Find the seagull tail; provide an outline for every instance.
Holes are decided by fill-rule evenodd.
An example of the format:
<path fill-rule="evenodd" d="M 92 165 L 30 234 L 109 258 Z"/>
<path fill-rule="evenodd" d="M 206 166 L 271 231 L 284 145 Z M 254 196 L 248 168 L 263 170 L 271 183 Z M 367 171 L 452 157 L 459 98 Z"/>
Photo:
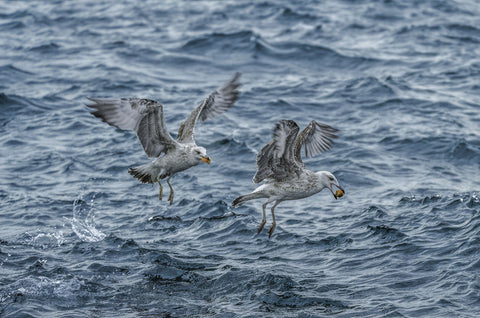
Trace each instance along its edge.
<path fill-rule="evenodd" d="M 245 202 L 251 200 L 257 199 L 265 197 L 262 192 L 254 192 L 249 194 L 237 197 L 232 203 L 232 204 L 233 207 L 237 207 L 241 205 Z"/>
<path fill-rule="evenodd" d="M 140 182 L 145 183 L 154 183 L 153 178 L 155 177 L 152 173 L 151 163 L 143 165 L 129 168 L 129 174 L 138 179 Z"/>

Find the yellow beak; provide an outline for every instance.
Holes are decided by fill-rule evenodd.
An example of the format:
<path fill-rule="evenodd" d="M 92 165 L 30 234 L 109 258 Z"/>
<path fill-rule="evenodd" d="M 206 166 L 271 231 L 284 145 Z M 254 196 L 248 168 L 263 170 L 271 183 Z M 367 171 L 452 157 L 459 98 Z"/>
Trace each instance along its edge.
<path fill-rule="evenodd" d="M 206 162 L 204 163 L 210 164 L 211 160 L 210 157 L 206 156 L 204 157 L 202 157 L 201 161 Z"/>

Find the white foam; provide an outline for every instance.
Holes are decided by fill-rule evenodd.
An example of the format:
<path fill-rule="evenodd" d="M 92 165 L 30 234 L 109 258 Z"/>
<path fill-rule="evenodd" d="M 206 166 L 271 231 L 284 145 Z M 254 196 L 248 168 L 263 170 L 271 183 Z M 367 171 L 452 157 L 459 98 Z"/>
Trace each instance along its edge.
<path fill-rule="evenodd" d="M 88 202 L 83 200 L 83 195 L 73 203 L 73 216 L 71 220 L 72 229 L 77 236 L 83 241 L 88 242 L 97 242 L 103 240 L 107 235 L 97 229 L 94 221 L 95 217 L 94 200 L 95 196 Z"/>

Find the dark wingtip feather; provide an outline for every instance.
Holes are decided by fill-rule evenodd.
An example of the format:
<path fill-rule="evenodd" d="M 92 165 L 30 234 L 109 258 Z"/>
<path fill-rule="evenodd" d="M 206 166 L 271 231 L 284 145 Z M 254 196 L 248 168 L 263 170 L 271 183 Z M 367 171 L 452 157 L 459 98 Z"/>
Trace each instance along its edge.
<path fill-rule="evenodd" d="M 98 109 L 94 106 L 97 106 L 98 103 L 95 101 L 96 100 L 90 97 L 86 97 L 90 102 L 85 103 L 85 107 L 86 106 L 90 108 L 93 108 Z"/>
<path fill-rule="evenodd" d="M 144 183 L 148 183 L 152 184 L 153 182 L 153 181 L 150 175 L 142 172 L 138 169 L 135 167 L 131 167 L 133 168 L 129 168 L 128 172 L 134 177 L 138 179 L 140 182 Z"/>
<path fill-rule="evenodd" d="M 238 197 L 235 199 L 234 200 L 232 203 L 232 206 L 235 207 L 239 206 L 241 203 L 242 196 Z"/>
<path fill-rule="evenodd" d="M 237 81 L 240 79 L 241 75 L 241 73 L 240 72 L 236 72 L 233 77 L 229 82 L 232 86 L 234 86 L 235 89 L 239 87 L 240 85 L 241 87 L 241 83 Z"/>

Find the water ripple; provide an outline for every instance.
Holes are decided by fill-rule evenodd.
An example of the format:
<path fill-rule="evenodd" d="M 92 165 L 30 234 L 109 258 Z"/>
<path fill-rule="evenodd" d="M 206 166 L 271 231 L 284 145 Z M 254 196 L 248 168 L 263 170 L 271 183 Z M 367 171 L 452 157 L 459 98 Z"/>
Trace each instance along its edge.
<path fill-rule="evenodd" d="M 134 1 L 43 2 L 35 0 L 0 4 L 0 29 L 2 56 L 0 67 L 0 212 L 0 317 L 68 316 L 183 317 L 381 317 L 385 316 L 478 317 L 478 288 L 480 212 L 479 181 L 480 144 L 478 140 L 480 62 L 478 55 L 480 9 L 473 2 L 383 1 L 292 2 L 258 1 L 222 2 L 148 1 L 140 5 Z M 152 98 L 164 104 L 167 128 L 176 137 L 176 128 L 203 99 L 237 70 L 243 74 L 239 102 L 222 116 L 196 125 L 195 137 L 213 159 L 211 165 L 199 165 L 172 178 L 176 198 L 172 205 L 158 199 L 158 186 L 140 184 L 127 173 L 128 168 L 148 161 L 134 133 L 111 128 L 92 116 L 85 106 L 87 96 Z M 314 119 L 341 129 L 332 150 L 304 162 L 309 169 L 333 171 L 346 191 L 344 198 L 335 201 L 327 191 L 302 200 L 282 202 L 275 211 L 277 228 L 271 240 L 264 232 L 257 235 L 262 201 L 252 201 L 235 210 L 229 205 L 236 196 L 253 191 L 256 154 L 270 139 L 274 121 L 293 118 L 302 128 Z M 272 216 L 267 210 L 267 227 Z"/>

